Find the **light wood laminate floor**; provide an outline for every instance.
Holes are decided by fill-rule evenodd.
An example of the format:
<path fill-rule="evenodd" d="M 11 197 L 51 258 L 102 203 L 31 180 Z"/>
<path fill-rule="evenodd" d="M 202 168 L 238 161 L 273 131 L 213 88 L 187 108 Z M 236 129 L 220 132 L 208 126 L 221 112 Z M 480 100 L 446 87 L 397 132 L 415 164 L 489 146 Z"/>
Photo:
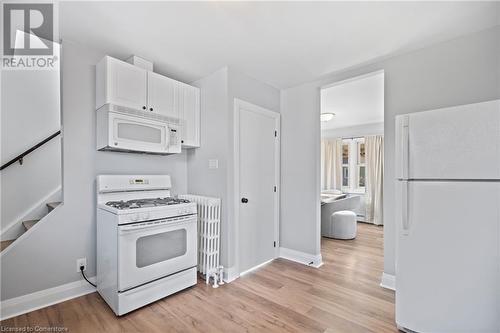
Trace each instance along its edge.
<path fill-rule="evenodd" d="M 359 332 L 397 332 L 394 322 L 394 293 L 379 286 L 383 265 L 383 235 L 381 227 L 358 223 L 358 237 L 354 240 L 344 241 L 322 238 L 323 267 L 316 269 L 282 259 L 277 260 L 233 282 L 214 289 L 200 280 L 196 286 L 156 302 L 119 318 L 115 316 L 98 294 L 94 293 L 0 322 L 3 330 L 7 327 L 65 327 L 70 332 Z"/>

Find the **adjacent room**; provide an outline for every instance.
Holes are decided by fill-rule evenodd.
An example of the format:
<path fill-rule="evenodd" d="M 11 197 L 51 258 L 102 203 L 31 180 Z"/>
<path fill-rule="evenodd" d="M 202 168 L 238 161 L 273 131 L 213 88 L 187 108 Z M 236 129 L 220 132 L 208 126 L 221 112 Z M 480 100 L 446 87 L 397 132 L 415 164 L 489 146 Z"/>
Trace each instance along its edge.
<path fill-rule="evenodd" d="M 323 255 L 332 239 L 345 240 L 345 244 L 363 246 L 376 244 L 376 251 L 382 255 L 383 241 L 383 189 L 384 167 L 384 74 L 382 70 L 332 84 L 322 88 L 320 92 L 321 110 L 320 118 L 321 126 L 321 228 Z"/>
<path fill-rule="evenodd" d="M 496 1 L 343 1 L 36 1 L 12 0 L 1 2 L 2 32 L 0 71 L 0 332 L 176 332 L 453 333 L 500 333 L 500 2 Z"/>

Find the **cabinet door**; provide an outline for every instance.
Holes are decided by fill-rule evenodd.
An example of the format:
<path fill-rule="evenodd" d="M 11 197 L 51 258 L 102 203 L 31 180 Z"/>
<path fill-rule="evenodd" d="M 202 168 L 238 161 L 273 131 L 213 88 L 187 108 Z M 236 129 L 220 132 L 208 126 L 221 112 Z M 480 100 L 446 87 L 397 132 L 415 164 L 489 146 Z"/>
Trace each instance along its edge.
<path fill-rule="evenodd" d="M 178 86 L 177 81 L 152 72 L 148 72 L 148 111 L 159 113 L 163 115 L 177 119 L 179 118 L 178 108 L 176 105 L 176 97 Z"/>
<path fill-rule="evenodd" d="M 143 69 L 113 58 L 107 55 L 97 66 L 97 76 L 96 107 L 99 108 L 104 104 L 109 103 L 141 110 L 146 108 L 147 94 L 147 71 Z"/>
<path fill-rule="evenodd" d="M 187 85 L 183 85 L 183 96 L 182 108 L 179 109 L 182 110 L 182 144 L 184 148 L 200 147 L 200 92 L 199 88 Z"/>

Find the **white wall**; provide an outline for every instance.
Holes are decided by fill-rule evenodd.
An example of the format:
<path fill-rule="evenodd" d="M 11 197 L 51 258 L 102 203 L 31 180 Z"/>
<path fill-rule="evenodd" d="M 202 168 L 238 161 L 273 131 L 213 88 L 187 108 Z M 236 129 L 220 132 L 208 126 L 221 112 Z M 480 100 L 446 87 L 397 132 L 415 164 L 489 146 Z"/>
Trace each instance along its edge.
<path fill-rule="evenodd" d="M 46 138 L 60 129 L 60 76 L 59 67 L 49 70 L 3 70 L 1 74 L 1 142 L 0 148 L 2 165 Z M 42 199 L 61 186 L 61 149 L 60 138 L 56 138 L 24 157 L 23 165 L 16 163 L 1 171 L 1 215 L 0 229 L 2 234 L 2 240 L 16 238 L 23 230 L 20 218 Z M 56 44 L 53 52 L 59 52 Z"/>
<path fill-rule="evenodd" d="M 81 276 L 75 268 L 77 258 L 86 257 L 88 265 L 87 272 L 88 276 L 95 276 L 95 227 L 96 223 L 95 190 L 95 176 L 104 173 L 129 174 L 171 174 L 173 184 L 172 193 L 187 193 L 187 177 L 186 154 L 163 156 L 109 152 L 98 152 L 95 148 L 95 65 L 105 54 L 87 49 L 79 45 L 64 41 L 63 46 L 63 124 L 64 128 L 63 147 L 63 176 L 64 204 L 52 212 L 43 223 L 36 225 L 18 244 L 14 243 L 2 255 L 1 299 L 3 300 L 79 280 Z"/>
<path fill-rule="evenodd" d="M 388 274 L 394 274 L 396 227 L 394 217 L 394 115 L 449 106 L 492 100 L 500 97 L 499 79 L 500 75 L 500 27 L 497 27 L 442 43 L 406 54 L 326 76 L 320 80 L 284 90 L 282 97 L 282 162 L 283 166 L 282 183 L 283 242 L 291 248 L 314 254 L 319 254 L 319 219 L 318 215 L 320 186 L 319 179 L 319 141 L 320 137 L 319 112 L 319 88 L 328 84 L 383 69 L 385 73 L 385 106 L 384 127 L 385 145 L 384 214 L 385 218 L 384 237 L 384 271 Z"/>
<path fill-rule="evenodd" d="M 320 119 L 319 86 L 315 83 L 308 83 L 300 86 L 282 90 L 281 101 L 281 203 L 280 246 L 314 255 L 320 255 Z"/>
<path fill-rule="evenodd" d="M 364 124 L 355 126 L 338 128 L 332 129 L 321 129 L 321 138 L 337 138 L 342 137 L 340 138 L 361 137 L 371 135 L 383 135 L 384 131 L 384 122 L 376 123 Z"/>
<path fill-rule="evenodd" d="M 228 112 L 227 68 L 223 68 L 207 77 L 192 83 L 201 89 L 201 148 L 193 149 L 187 151 L 188 181 L 188 193 L 217 197 L 221 198 L 222 206 L 221 229 L 221 263 L 227 267 L 228 263 L 228 210 L 227 205 L 228 199 L 227 194 L 228 172 L 228 133 L 227 129 L 229 125 Z M 218 169 L 208 169 L 208 159 L 218 160 Z"/>
<path fill-rule="evenodd" d="M 221 262 L 223 266 L 230 269 L 235 265 L 236 256 L 235 241 L 236 235 L 234 225 L 234 195 L 233 144 L 234 99 L 238 98 L 271 110 L 279 112 L 280 108 L 280 90 L 233 70 L 229 68 L 224 68 L 207 77 L 191 83 L 201 88 L 201 99 L 202 111 L 201 148 L 188 151 L 188 189 L 189 193 L 214 196 L 222 198 L 221 247 Z M 208 169 L 208 159 L 219 159 L 219 169 Z"/>
<path fill-rule="evenodd" d="M 2 164 L 16 156 L 60 129 L 60 71 L 56 68 L 52 70 L 3 70 L 1 77 L 1 156 Z"/>
<path fill-rule="evenodd" d="M 41 219 L 48 211 L 42 202 L 42 209 L 38 209 L 40 202 L 47 198 L 52 193 L 58 189 L 60 189 L 62 177 L 61 172 L 61 140 L 59 137 L 54 139 L 32 152 L 24 158 L 23 165 L 16 163 L 1 171 L 1 240 L 17 239 L 24 231 L 22 224 L 23 218 L 30 219 Z"/>

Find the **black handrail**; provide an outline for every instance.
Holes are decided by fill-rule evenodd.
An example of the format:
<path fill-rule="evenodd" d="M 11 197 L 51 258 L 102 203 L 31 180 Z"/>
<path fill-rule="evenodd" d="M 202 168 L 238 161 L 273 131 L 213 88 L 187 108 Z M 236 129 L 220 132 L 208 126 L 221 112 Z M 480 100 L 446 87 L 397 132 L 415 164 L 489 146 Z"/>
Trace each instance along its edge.
<path fill-rule="evenodd" d="M 37 144 L 27 150 L 11 160 L 0 167 L 0 170 L 4 170 L 3 169 L 18 161 L 22 165 L 23 161 L 23 157 L 27 155 L 38 148 L 54 138 L 61 134 L 60 130 L 41 141 Z"/>

